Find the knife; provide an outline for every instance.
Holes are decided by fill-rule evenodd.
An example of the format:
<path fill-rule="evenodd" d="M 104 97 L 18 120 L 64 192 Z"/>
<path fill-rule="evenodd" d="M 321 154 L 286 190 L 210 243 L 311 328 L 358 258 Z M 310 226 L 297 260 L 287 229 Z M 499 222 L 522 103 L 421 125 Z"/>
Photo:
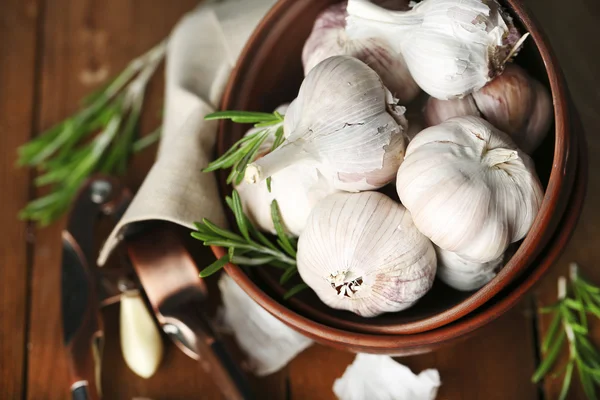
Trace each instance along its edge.
<path fill-rule="evenodd" d="M 197 267 L 175 231 L 166 225 L 160 224 L 125 239 L 127 250 L 132 264 L 151 304 L 156 317 L 163 330 L 185 354 L 199 361 L 205 370 L 210 373 L 227 400 L 248 400 L 254 398 L 245 375 L 234 361 L 219 336 L 213 328 L 204 310 L 207 290 L 199 275 Z"/>
<path fill-rule="evenodd" d="M 115 190 L 115 182 L 105 179 L 92 179 L 81 189 L 70 214 L 67 226 L 62 233 L 61 304 L 64 346 L 69 359 L 70 387 L 73 400 L 98 400 L 101 396 L 100 378 L 101 370 L 101 360 L 104 342 L 103 325 L 99 310 L 100 304 L 98 297 L 101 279 L 97 274 L 93 257 L 94 241 L 94 226 L 98 215 L 114 213 L 128 198 L 127 192 Z"/>

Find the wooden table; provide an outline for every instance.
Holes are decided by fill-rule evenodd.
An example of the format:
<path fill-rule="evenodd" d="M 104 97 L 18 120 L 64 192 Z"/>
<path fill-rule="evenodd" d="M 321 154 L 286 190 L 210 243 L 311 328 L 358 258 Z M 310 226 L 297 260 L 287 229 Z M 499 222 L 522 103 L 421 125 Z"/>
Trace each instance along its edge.
<path fill-rule="evenodd" d="M 37 193 L 32 184 L 33 172 L 15 168 L 16 147 L 74 111 L 80 98 L 122 69 L 128 60 L 142 53 L 166 35 L 183 13 L 193 8 L 197 0 L 158 1 L 122 0 L 0 0 L 0 183 L 2 242 L 0 249 L 0 398 L 4 400 L 21 399 L 67 399 L 66 361 L 61 350 L 61 326 L 59 306 L 60 233 L 64 220 L 42 230 L 17 220 L 17 212 Z M 517 307 L 464 343 L 434 353 L 400 360 L 415 370 L 439 368 L 443 382 L 439 399 L 555 399 L 560 387 L 560 379 L 537 386 L 529 381 L 539 359 L 538 346 L 548 321 L 536 314 L 537 306 L 551 303 L 555 297 L 557 276 L 565 273 L 569 261 L 578 261 L 593 280 L 600 283 L 600 271 L 594 268 L 600 259 L 600 213 L 596 208 L 600 201 L 600 181 L 594 174 L 600 171 L 600 136 L 596 132 L 600 127 L 600 24 L 600 2 L 596 0 L 525 0 L 546 31 L 562 65 L 587 132 L 591 166 L 588 198 L 579 226 L 562 258 L 531 295 Z M 137 377 L 123 364 L 118 341 L 118 307 L 109 307 L 105 312 L 107 343 L 104 365 L 103 389 L 106 399 L 115 400 L 148 397 L 155 399 L 219 399 L 219 394 L 196 363 L 171 346 L 167 346 L 165 359 L 155 376 L 147 381 Z M 332 384 L 354 358 L 351 354 L 315 345 L 300 355 L 280 372 L 254 382 L 257 390 L 264 399 L 333 399 Z M 149 88 L 147 110 L 141 128 L 144 133 L 158 125 L 163 83 L 160 77 Z M 136 188 L 153 159 L 153 150 L 134 159 L 127 183 Z M 583 399 L 577 383 L 571 390 L 571 399 Z M 600 324 L 596 324 L 592 334 L 600 346 Z"/>

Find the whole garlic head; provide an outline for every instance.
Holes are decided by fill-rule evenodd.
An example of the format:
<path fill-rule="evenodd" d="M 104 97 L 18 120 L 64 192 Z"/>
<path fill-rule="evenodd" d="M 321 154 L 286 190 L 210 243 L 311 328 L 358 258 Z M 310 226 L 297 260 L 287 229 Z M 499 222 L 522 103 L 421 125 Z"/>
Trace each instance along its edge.
<path fill-rule="evenodd" d="M 520 35 L 512 23 L 512 19 L 504 14 L 496 0 L 424 0 L 416 5 L 409 11 L 392 11 L 386 10 L 366 0 L 349 0 L 347 10 L 349 14 L 346 30 L 350 38 L 355 39 L 376 37 L 386 39 L 394 49 L 402 54 L 413 78 L 422 89 L 432 96 L 441 99 L 459 98 L 481 88 L 503 70 L 506 62 L 515 54 L 522 42 Z"/>
<path fill-rule="evenodd" d="M 302 58 L 305 75 L 320 62 L 332 56 L 345 55 L 354 57 L 362 61 L 378 73 L 384 84 L 401 103 L 406 104 L 415 98 L 420 90 L 410 73 L 402 55 L 392 48 L 386 40 L 381 38 L 368 38 L 351 40 L 345 31 L 347 14 L 346 10 L 347 2 L 342 2 L 329 7 L 318 16 L 311 33 L 303 48 Z"/>
<path fill-rule="evenodd" d="M 549 131 L 553 118 L 552 112 L 553 108 L 549 92 L 541 83 L 531 77 L 520 67 L 514 64 L 508 64 L 504 72 L 481 89 L 463 98 L 445 101 L 433 98 L 429 99 L 424 111 L 426 121 L 429 126 L 436 125 L 451 117 L 468 115 L 481 116 L 497 128 L 510 135 L 520 149 L 529 154 L 535 150 L 543 140 Z"/>
<path fill-rule="evenodd" d="M 408 122 L 403 116 L 404 107 L 398 106 L 375 72 L 364 63 L 355 58 L 344 56 L 335 56 L 325 60 L 312 69 L 302 84 L 298 95 L 291 107 L 292 124 L 285 116 L 284 129 L 289 135 L 281 146 L 267 155 L 248 165 L 245 179 L 255 184 L 295 163 L 308 162 L 315 166 L 337 189 L 350 191 L 373 190 L 392 181 L 403 158 L 406 142 L 405 130 Z"/>
<path fill-rule="evenodd" d="M 265 232 L 276 234 L 271 214 L 271 204 L 273 200 L 277 200 L 283 225 L 287 232 L 295 236 L 299 236 L 305 225 L 312 208 L 319 200 L 336 191 L 319 172 L 315 167 L 306 162 L 302 162 L 288 167 L 274 174 L 271 178 L 271 191 L 269 192 L 266 182 L 255 184 L 244 182 L 236 186 L 244 211 L 254 226 Z M 252 128 L 245 135 L 251 134 L 259 130 L 269 129 L 270 134 L 262 144 L 259 153 L 261 157 L 269 152 L 275 140 L 275 133 L 280 125 L 275 125 L 267 128 Z M 285 103 L 275 110 L 284 115 L 293 115 L 293 107 Z"/>
<path fill-rule="evenodd" d="M 521 151 L 508 136 L 481 118 L 468 116 L 452 118 L 439 125 L 422 130 L 409 144 L 405 159 L 398 172 L 397 179 L 397 190 L 402 203 L 409 210 L 418 229 L 440 247 L 453 252 L 468 260 L 476 262 L 489 262 L 501 256 L 510 243 L 520 240 L 529 232 L 543 200 L 543 189 L 536 174 L 534 165 L 530 157 Z"/>
<path fill-rule="evenodd" d="M 497 270 L 501 267 L 504 260 L 504 254 L 498 258 L 489 262 L 483 263 L 473 262 L 465 259 L 455 253 L 442 249 L 438 246 L 434 246 L 435 248 L 438 262 L 437 269 L 437 277 L 445 283 L 455 289 L 463 291 L 469 291 L 476 290 L 482 287 L 494 278 L 497 274 Z"/>
<path fill-rule="evenodd" d="M 432 244 L 414 225 L 410 214 L 404 207 L 379 192 L 364 192 L 359 194 L 339 193 L 328 196 L 316 205 L 299 240 L 297 256 L 298 270 L 304 282 L 311 287 L 325 304 L 333 308 L 348 310 L 364 317 L 373 317 L 382 313 L 399 311 L 410 307 L 431 288 L 436 272 L 436 256 Z"/>

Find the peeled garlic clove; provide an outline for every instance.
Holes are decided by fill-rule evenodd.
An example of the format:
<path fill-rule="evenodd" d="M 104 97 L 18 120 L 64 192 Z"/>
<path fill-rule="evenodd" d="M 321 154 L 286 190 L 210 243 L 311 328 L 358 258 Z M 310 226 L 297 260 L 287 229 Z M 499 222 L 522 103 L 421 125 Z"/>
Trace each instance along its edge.
<path fill-rule="evenodd" d="M 389 102 L 392 98 L 376 73 L 361 61 L 348 56 L 335 56 L 327 59 L 313 68 L 303 82 L 293 106 L 294 126 L 284 124 L 291 132 L 282 145 L 272 152 L 250 164 L 246 170 L 246 180 L 253 183 L 259 182 L 293 164 L 305 161 L 312 163 L 323 175 L 332 181 L 333 186 L 349 190 L 368 190 L 393 180 L 396 169 L 402 161 L 398 154 L 403 153 L 405 148 L 404 133 L 407 122 L 401 115 L 405 109 Z M 386 152 L 391 152 L 394 156 L 386 158 Z M 348 176 L 352 177 L 348 183 L 344 178 Z M 386 179 L 381 177 L 383 171 Z"/>
<path fill-rule="evenodd" d="M 409 210 L 418 229 L 440 247 L 458 254 L 465 259 L 476 262 L 489 262 L 501 256 L 510 243 L 520 240 L 528 233 L 539 210 L 543 197 L 543 189 L 535 172 L 534 164 L 528 155 L 518 149 L 510 137 L 479 117 L 457 117 L 422 131 L 408 145 L 406 156 L 397 174 L 397 191 L 404 206 Z"/>
<path fill-rule="evenodd" d="M 120 334 L 121 350 L 125 361 L 129 368 L 139 376 L 147 379 L 153 375 L 158 368 L 162 359 L 164 351 L 163 342 L 157 327 L 141 297 L 139 291 L 135 290 L 124 293 L 121 298 L 120 307 Z"/>
<path fill-rule="evenodd" d="M 483 263 L 472 262 L 463 258 L 457 254 L 443 249 L 434 245 L 438 262 L 437 277 L 445 283 L 455 289 L 463 291 L 469 291 L 476 290 L 482 287 L 495 277 L 504 260 L 504 254 L 498 258 L 489 262 Z"/>
<path fill-rule="evenodd" d="M 349 14 L 346 30 L 350 38 L 355 40 L 369 38 L 379 38 L 387 40 L 395 50 L 402 54 L 413 78 L 422 89 L 432 96 L 441 99 L 460 98 L 483 87 L 487 82 L 502 72 L 505 64 L 516 52 L 522 44 L 521 37 L 512 23 L 512 19 L 504 15 L 498 3 L 494 0 L 424 0 L 416 5 L 409 11 L 390 11 L 364 0 L 349 0 L 347 10 Z"/>
<path fill-rule="evenodd" d="M 396 312 L 410 307 L 431 288 L 435 276 L 436 266 L 435 252 L 430 241 L 416 229 L 409 212 L 404 207 L 379 192 L 365 192 L 356 194 L 340 193 L 330 195 L 316 205 L 309 217 L 308 222 L 299 240 L 297 256 L 298 270 L 304 282 L 311 287 L 325 304 L 336 309 L 348 310 L 364 317 L 373 317 L 386 312 Z"/>
<path fill-rule="evenodd" d="M 347 2 L 331 5 L 317 17 L 311 34 L 305 44 L 302 56 L 304 68 L 306 74 L 320 62 L 330 57 L 343 55 L 355 57 L 370 66 L 381 78 L 384 84 L 402 103 L 407 103 L 416 97 L 420 89 L 410 74 L 407 66 L 402 55 L 393 49 L 385 39 L 375 38 L 369 38 L 353 40 L 349 38 L 345 31 L 347 14 L 346 10 Z M 396 0 L 386 2 L 398 6 L 400 2 Z"/>
<path fill-rule="evenodd" d="M 481 116 L 481 115 L 473 98 L 470 94 L 460 99 L 440 100 L 430 96 L 427 102 L 424 111 L 424 117 L 426 126 L 432 126 L 437 125 L 453 117 L 464 116 Z"/>

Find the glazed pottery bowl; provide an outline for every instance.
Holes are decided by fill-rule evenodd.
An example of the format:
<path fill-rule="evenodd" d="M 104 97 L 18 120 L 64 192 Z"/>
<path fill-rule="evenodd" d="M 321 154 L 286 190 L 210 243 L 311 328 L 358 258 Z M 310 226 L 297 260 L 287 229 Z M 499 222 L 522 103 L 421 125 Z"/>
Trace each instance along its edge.
<path fill-rule="evenodd" d="M 528 236 L 514 247 L 514 253 L 497 276 L 487 285 L 475 292 L 457 292 L 437 280 L 431 291 L 410 309 L 397 313 L 391 313 L 372 318 L 363 318 L 346 311 L 333 310 L 322 303 L 312 291 L 308 290 L 287 301 L 281 299 L 285 289 L 278 284 L 278 275 L 270 268 L 243 269 L 230 263 L 225 269 L 252 298 L 273 314 L 294 328 L 318 340 L 343 347 L 347 346 L 355 350 L 385 352 L 385 348 L 399 349 L 415 340 L 415 334 L 438 332 L 442 327 L 456 337 L 464 334 L 466 330 L 457 325 L 470 318 L 482 322 L 490 319 L 494 304 L 513 304 L 524 292 L 523 288 L 532 283 L 558 256 L 573 228 L 566 221 L 579 215 L 581 206 L 575 207 L 578 197 L 573 189 L 577 173 L 584 174 L 583 167 L 578 168 L 579 128 L 560 69 L 539 26 L 532 19 L 520 1 L 508 0 L 503 3 L 522 30 L 530 32 L 531 36 L 515 61 L 550 89 L 554 106 L 554 124 L 546 140 L 533 155 L 537 171 L 545 188 L 545 195 L 541 209 Z M 338 0 L 280 0 L 271 10 L 251 37 L 231 77 L 223 99 L 222 109 L 232 110 L 271 111 L 281 104 L 292 101 L 296 96 L 304 75 L 301 60 L 302 47 L 319 12 Z M 222 154 L 246 132 L 248 126 L 224 122 L 220 126 L 217 153 Z M 222 172 L 219 176 L 222 197 L 231 193 L 231 187 L 225 184 L 226 172 Z M 364 342 L 348 342 L 349 338 L 356 334 L 365 336 Z M 217 256 L 224 254 L 224 250 L 216 247 L 212 249 Z M 426 342 L 425 336 L 420 336 L 419 346 Z M 507 307 L 494 309 L 496 314 Z"/>

